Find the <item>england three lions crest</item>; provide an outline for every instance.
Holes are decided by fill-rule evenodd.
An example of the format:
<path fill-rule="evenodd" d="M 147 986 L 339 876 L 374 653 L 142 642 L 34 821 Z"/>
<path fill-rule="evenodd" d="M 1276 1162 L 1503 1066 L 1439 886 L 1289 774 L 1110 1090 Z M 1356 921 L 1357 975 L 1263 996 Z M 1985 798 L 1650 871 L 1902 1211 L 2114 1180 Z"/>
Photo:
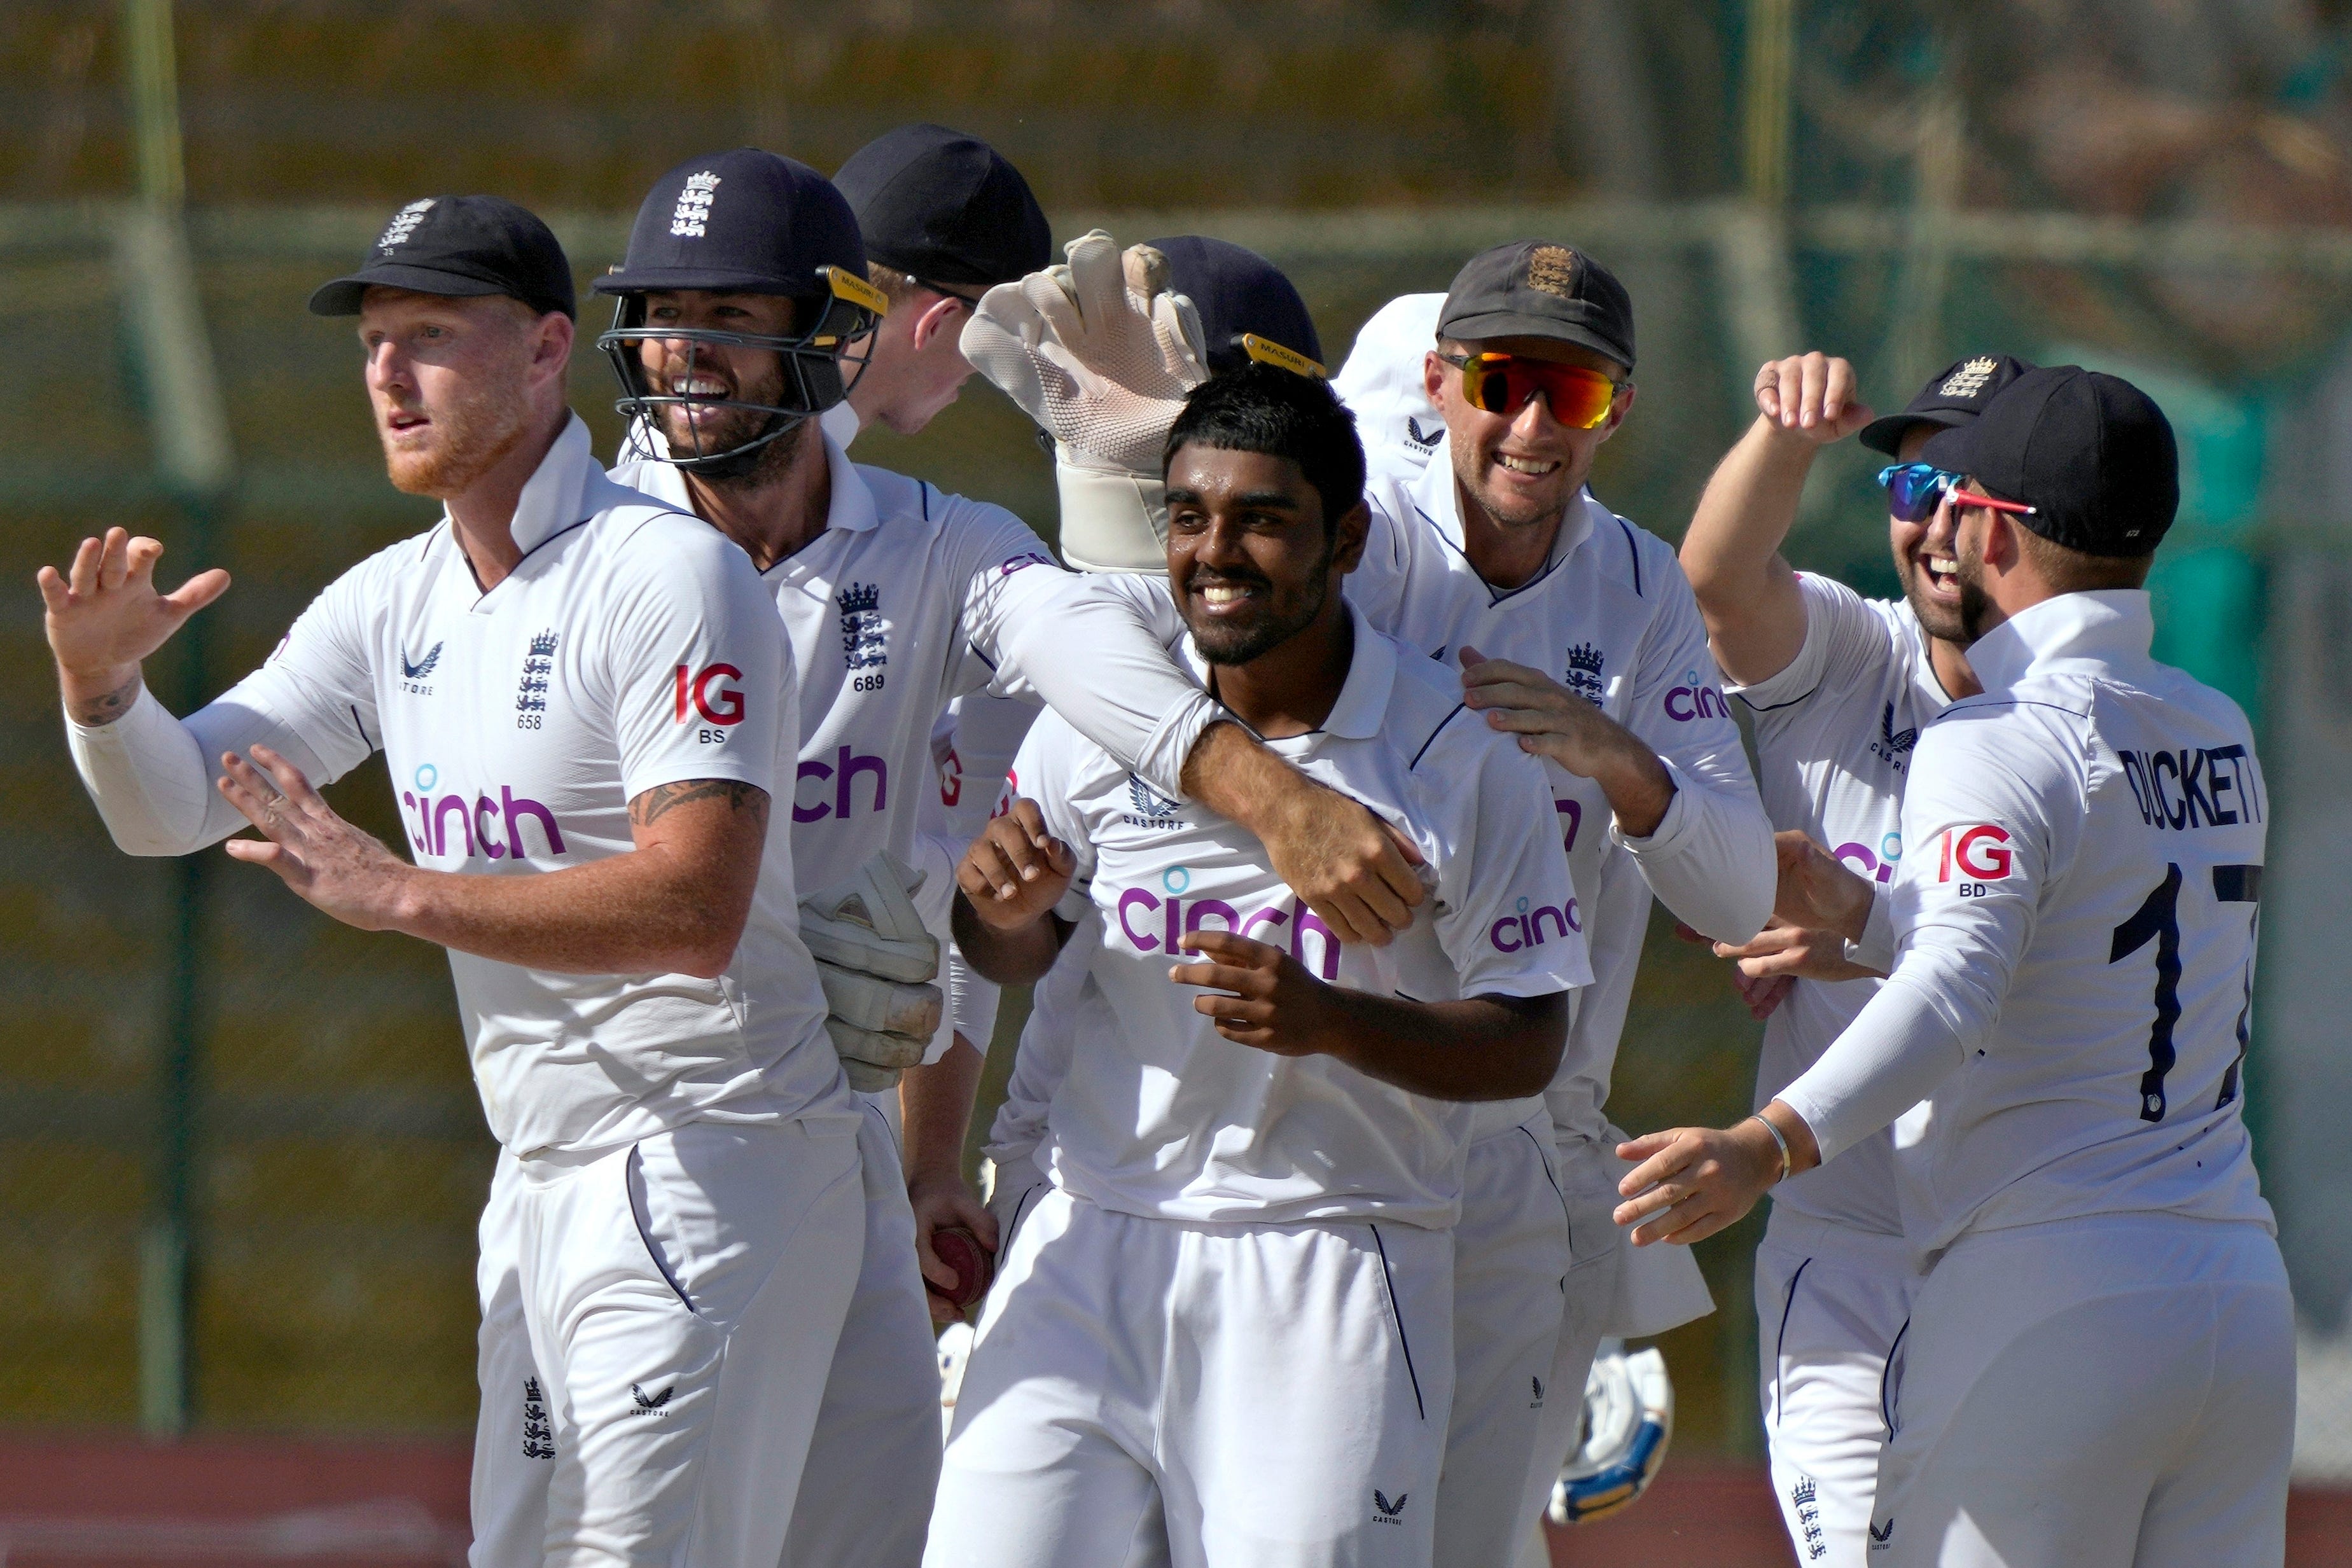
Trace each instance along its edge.
<path fill-rule="evenodd" d="M 1606 654 L 1591 643 L 1580 643 L 1569 649 L 1565 685 L 1597 707 L 1605 705 L 1606 685 L 1603 671 Z"/>

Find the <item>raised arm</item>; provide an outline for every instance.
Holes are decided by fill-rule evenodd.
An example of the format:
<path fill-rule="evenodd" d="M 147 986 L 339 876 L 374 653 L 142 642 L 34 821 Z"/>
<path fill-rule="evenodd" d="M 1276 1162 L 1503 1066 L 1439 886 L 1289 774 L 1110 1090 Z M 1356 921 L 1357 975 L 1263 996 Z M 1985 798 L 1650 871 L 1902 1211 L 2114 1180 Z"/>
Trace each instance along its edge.
<path fill-rule="evenodd" d="M 365 758 L 374 747 L 360 716 L 373 713 L 373 692 L 352 654 L 348 580 L 331 586 L 301 618 L 268 664 L 184 721 L 172 715 L 144 685 L 142 665 L 190 616 L 226 591 L 229 578 L 218 570 L 198 574 L 168 596 L 153 585 L 163 544 L 117 528 L 82 542 L 68 572 L 46 567 L 37 574 L 66 714 L 68 746 L 84 783 L 118 847 L 133 855 L 181 855 L 205 848 L 245 826 L 244 820 L 213 788 L 216 755 L 262 743 L 292 758 L 311 777 L 330 780 Z"/>
<path fill-rule="evenodd" d="M 1848 361 L 1814 352 L 1767 363 L 1759 369 L 1754 387 L 1759 418 L 1723 459 L 1702 495 L 1680 549 L 1680 561 L 1699 605 L 1715 658 L 1728 679 L 1748 685 L 1771 677 L 1795 658 L 1805 638 L 1805 612 L 1793 571 L 1779 550 L 1795 520 L 1807 476 L 1821 448 L 1864 427 L 1873 412 L 1855 398 L 1856 376 Z"/>
<path fill-rule="evenodd" d="M 952 912 L 953 937 L 975 969 L 1001 984 L 1026 984 L 1040 978 L 1051 967 L 1075 926 L 1055 915 L 1055 907 L 1068 888 L 1076 864 L 1071 848 L 1051 835 L 1035 800 L 1015 799 L 1007 812 L 992 819 L 971 844 L 958 868 L 958 890 Z"/>

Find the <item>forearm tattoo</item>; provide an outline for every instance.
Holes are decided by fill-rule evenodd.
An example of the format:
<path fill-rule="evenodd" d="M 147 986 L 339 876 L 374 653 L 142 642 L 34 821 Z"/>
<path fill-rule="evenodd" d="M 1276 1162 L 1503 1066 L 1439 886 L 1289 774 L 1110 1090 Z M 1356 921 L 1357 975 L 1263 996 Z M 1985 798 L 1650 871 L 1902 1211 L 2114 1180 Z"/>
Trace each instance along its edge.
<path fill-rule="evenodd" d="M 114 689 L 93 697 L 85 698 L 71 705 L 71 715 L 78 724 L 91 727 L 102 727 L 119 718 L 133 706 L 142 685 L 142 676 L 135 674 Z"/>
<path fill-rule="evenodd" d="M 629 819 L 635 826 L 646 827 L 675 808 L 708 799 L 725 798 L 731 812 L 753 811 L 761 824 L 765 822 L 769 808 L 769 794 L 754 786 L 732 779 L 707 779 L 678 781 L 653 787 L 630 800 Z"/>

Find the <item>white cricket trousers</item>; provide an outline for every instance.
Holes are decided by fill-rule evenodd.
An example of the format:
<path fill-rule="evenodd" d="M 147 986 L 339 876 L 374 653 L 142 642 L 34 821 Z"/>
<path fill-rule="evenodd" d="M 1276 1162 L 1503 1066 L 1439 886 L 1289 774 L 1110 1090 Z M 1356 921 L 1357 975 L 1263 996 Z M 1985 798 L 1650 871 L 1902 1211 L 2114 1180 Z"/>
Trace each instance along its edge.
<path fill-rule="evenodd" d="M 865 1249 L 848 1313 L 835 1349 L 782 1556 L 783 1568 L 916 1568 L 920 1563 L 941 1460 L 940 1382 L 935 1339 L 916 1250 L 914 1222 L 895 1134 L 877 1109 L 862 1107 L 857 1142 L 864 1184 Z"/>
<path fill-rule="evenodd" d="M 1538 1111 L 1528 1122 L 1477 1138 L 1467 1151 L 1461 1218 L 1454 1231 L 1454 1392 L 1438 1498 L 1433 1561 L 1437 1568 L 1507 1568 L 1558 1471 L 1557 1455 L 1548 1469 L 1538 1458 L 1540 1417 L 1554 1398 L 1580 1409 L 1584 1388 L 1581 1374 L 1572 1386 L 1557 1383 L 1554 1369 L 1570 1260 L 1569 1220 L 1554 1163 L 1553 1129 L 1549 1112 Z"/>
<path fill-rule="evenodd" d="M 519 1161 L 513 1199 L 521 1314 L 550 1405 L 556 1452 L 548 1477 L 543 1562 L 551 1568 L 734 1568 L 778 1562 L 863 1250 L 865 1206 L 853 1127 L 830 1122 L 741 1124 L 698 1122 L 586 1158 L 544 1156 Z"/>
<path fill-rule="evenodd" d="M 913 1245 L 913 1223 L 894 1138 L 879 1113 L 863 1109 L 856 1139 L 865 1206 L 865 1242 L 851 1304 L 835 1348 L 782 1558 L 785 1568 L 911 1568 L 919 1563 L 940 1463 L 939 1385 L 929 1320 Z M 482 1392 L 471 1479 L 472 1568 L 506 1568 L 539 1563 L 544 1551 L 547 1487 L 556 1450 L 547 1402 L 523 1320 L 520 1284 L 516 1161 L 502 1150 L 480 1225 L 478 1376 Z"/>
<path fill-rule="evenodd" d="M 985 1307 L 957 1407 L 925 1561 L 929 1568 L 1117 1568 L 1163 1562 L 1174 1568 L 1422 1568 L 1428 1563 L 1452 1382 L 1450 1234 L 1360 1220 L 1276 1225 L 1200 1225 L 1111 1212 L 1054 1189 L 1023 1217 Z"/>
<path fill-rule="evenodd" d="M 1903 1237 L 1875 1233 L 1775 1207 L 1756 1256 L 1754 1274 L 1761 1380 L 1762 1416 L 1776 1496 L 1799 1563 L 1808 1568 L 1864 1568 L 1880 1453 L 1888 1431 L 1887 1364 L 1902 1338 L 1920 1275 Z"/>
<path fill-rule="evenodd" d="M 2274 1568 L 2284 1560 L 2284 1516 L 2295 1397 L 2292 1301 L 2275 1240 L 2259 1225 L 2148 1214 L 2107 1216 L 1966 1234 L 1943 1254 L 1918 1286 L 1894 1396 L 1895 1430 L 1881 1458 L 1868 1559 L 1874 1568 Z"/>

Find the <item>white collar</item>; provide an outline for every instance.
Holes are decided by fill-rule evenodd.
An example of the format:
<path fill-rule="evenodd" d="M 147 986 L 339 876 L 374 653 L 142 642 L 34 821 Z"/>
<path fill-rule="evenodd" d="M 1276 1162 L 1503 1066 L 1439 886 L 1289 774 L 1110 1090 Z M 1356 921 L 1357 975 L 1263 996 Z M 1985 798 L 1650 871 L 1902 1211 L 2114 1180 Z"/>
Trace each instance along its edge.
<path fill-rule="evenodd" d="M 518 551 L 526 556 L 554 535 L 580 522 L 589 515 L 583 507 L 590 475 L 602 476 L 603 468 L 594 462 L 588 427 L 576 413 L 569 413 L 567 423 L 520 493 L 509 524 L 509 534 Z"/>
<path fill-rule="evenodd" d="M 2062 593 L 2026 608 L 1984 635 L 1967 650 L 1969 663 L 1988 692 L 2014 685 L 2032 671 L 2071 662 L 2103 667 L 2148 660 L 2154 632 L 2150 597 L 2145 590 L 2108 590 Z"/>
<path fill-rule="evenodd" d="M 1410 502 L 1427 523 L 1399 519 L 1405 526 L 1433 526 L 1467 562 L 1458 482 L 1450 459 L 1450 438 L 1423 467 L 1409 491 Z M 1580 489 L 1567 508 L 1539 578 L 1585 542 L 1597 526 L 1597 516 L 1605 512 L 1586 486 Z"/>
<path fill-rule="evenodd" d="M 878 510 L 871 489 L 830 427 L 821 420 L 818 423 L 831 478 L 826 528 L 857 532 L 869 531 L 879 526 Z M 632 476 L 633 486 L 690 513 L 694 510 L 683 467 L 666 460 L 667 448 L 657 429 L 642 422 L 631 432 L 631 439 L 642 446 L 645 455 L 633 456 L 625 443 L 620 463 L 636 465 Z"/>
<path fill-rule="evenodd" d="M 1355 741 L 1370 738 L 1383 728 L 1397 669 L 1396 645 L 1370 626 L 1352 602 L 1344 601 L 1354 631 L 1349 669 L 1339 696 L 1317 732 Z M 1181 646 L 1187 666 L 1205 691 L 1211 670 L 1188 632 Z"/>

